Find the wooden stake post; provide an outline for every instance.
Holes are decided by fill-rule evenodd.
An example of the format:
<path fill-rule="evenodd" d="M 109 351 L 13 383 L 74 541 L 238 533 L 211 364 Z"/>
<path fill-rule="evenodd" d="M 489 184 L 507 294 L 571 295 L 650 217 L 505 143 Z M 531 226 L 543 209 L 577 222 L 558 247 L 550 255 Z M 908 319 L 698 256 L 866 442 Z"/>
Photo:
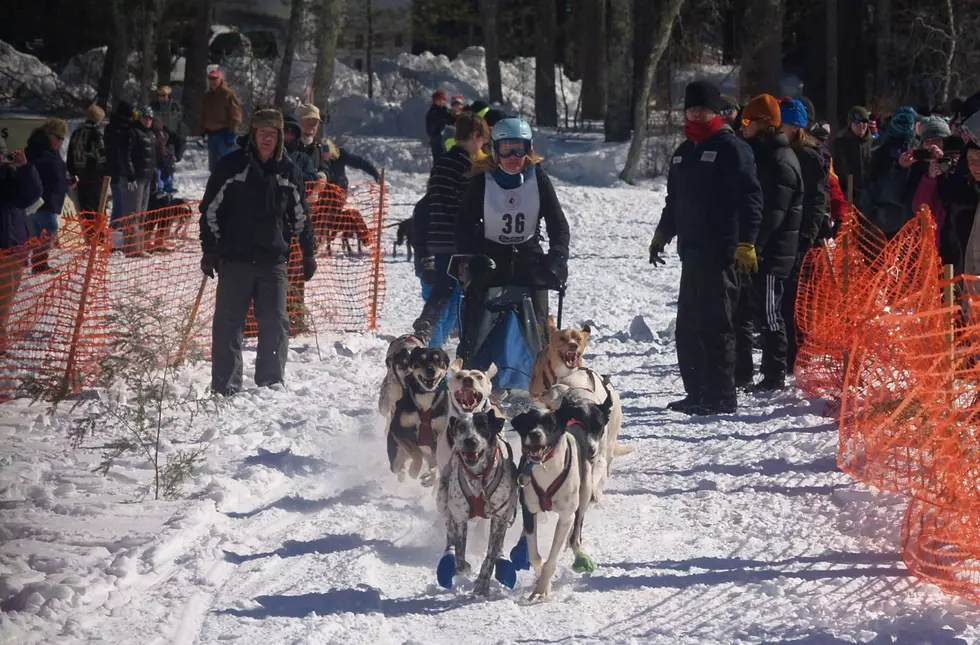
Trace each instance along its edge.
<path fill-rule="evenodd" d="M 951 364 L 955 371 L 955 322 L 956 316 L 954 308 L 955 304 L 955 297 L 953 280 L 954 274 L 954 267 L 950 263 L 944 266 L 944 279 L 946 283 L 943 288 L 943 300 L 945 305 L 950 309 L 948 325 L 948 329 L 946 335 L 946 345 L 949 353 Z"/>
<path fill-rule="evenodd" d="M 381 260 L 383 252 L 382 237 L 384 228 L 386 188 L 385 179 L 386 173 L 383 167 L 380 172 L 379 191 L 379 206 L 376 226 L 375 255 L 374 259 L 371 310 L 369 315 L 368 326 L 370 330 L 376 329 L 378 317 L 381 273 Z"/>
<path fill-rule="evenodd" d="M 189 340 L 198 314 L 201 301 L 209 278 L 207 275 L 203 275 L 186 325 L 183 331 L 181 341 L 173 365 L 174 367 L 178 366 L 183 362 L 186 351 L 189 344 Z"/>

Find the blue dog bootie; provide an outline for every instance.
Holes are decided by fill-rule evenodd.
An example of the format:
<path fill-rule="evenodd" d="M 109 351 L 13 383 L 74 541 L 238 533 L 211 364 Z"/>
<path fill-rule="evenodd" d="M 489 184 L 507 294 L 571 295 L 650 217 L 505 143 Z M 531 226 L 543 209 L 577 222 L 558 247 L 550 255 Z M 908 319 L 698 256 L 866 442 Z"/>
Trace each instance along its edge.
<path fill-rule="evenodd" d="M 453 586 L 453 582 L 456 572 L 456 560 L 453 552 L 447 552 L 440 560 L 437 569 L 437 581 L 444 589 L 451 589 Z"/>
<path fill-rule="evenodd" d="M 515 589 L 517 578 L 517 570 L 512 562 L 504 558 L 500 558 L 496 561 L 495 568 L 495 577 L 498 582 L 510 589 Z"/>
<path fill-rule="evenodd" d="M 515 570 L 530 570 L 530 565 L 527 536 L 523 534 L 518 543 L 510 552 L 510 558 L 512 565 Z"/>

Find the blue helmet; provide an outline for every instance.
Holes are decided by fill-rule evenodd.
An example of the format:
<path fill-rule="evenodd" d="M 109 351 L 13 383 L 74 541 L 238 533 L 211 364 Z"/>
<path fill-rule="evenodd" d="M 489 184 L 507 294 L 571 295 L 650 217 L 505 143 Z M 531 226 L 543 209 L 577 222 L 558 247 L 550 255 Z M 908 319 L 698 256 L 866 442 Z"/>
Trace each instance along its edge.
<path fill-rule="evenodd" d="M 144 106 L 139 109 L 139 118 L 144 119 L 142 118 L 152 119 L 154 116 L 154 112 L 150 106 Z"/>
<path fill-rule="evenodd" d="M 515 118 L 506 118 L 499 121 L 493 126 L 491 134 L 491 140 L 495 142 L 508 139 L 513 140 L 524 140 L 530 142 L 533 137 L 531 129 L 528 123 L 521 119 Z"/>

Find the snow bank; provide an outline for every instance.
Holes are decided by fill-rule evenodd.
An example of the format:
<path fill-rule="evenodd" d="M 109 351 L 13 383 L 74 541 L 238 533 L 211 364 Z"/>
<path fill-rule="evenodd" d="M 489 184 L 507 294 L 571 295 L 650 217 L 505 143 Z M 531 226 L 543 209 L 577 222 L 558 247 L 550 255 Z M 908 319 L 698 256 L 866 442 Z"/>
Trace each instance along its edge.
<path fill-rule="evenodd" d="M 23 111 L 53 111 L 83 107 L 95 98 L 95 89 L 91 86 L 62 80 L 46 65 L 33 55 L 20 52 L 4 41 L 0 41 L 0 109 Z"/>

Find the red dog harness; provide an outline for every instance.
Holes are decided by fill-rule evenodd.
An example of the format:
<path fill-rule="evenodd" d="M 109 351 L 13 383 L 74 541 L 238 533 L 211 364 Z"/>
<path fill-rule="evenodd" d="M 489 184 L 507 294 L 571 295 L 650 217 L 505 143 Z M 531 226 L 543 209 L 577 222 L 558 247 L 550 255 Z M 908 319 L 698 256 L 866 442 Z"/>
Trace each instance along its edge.
<path fill-rule="evenodd" d="M 460 461 L 461 466 L 460 471 L 469 481 L 480 482 L 480 494 L 473 494 L 473 488 L 461 478 L 460 482 L 466 493 L 466 498 L 470 509 L 469 518 L 479 518 L 489 519 L 486 509 L 486 503 L 489 497 L 496 489 L 502 478 L 504 468 L 497 469 L 497 475 L 492 483 L 488 483 L 488 479 L 498 458 L 501 454 L 499 443 L 491 455 L 484 472 L 479 475 L 474 475 L 466 466 L 460 453 L 456 453 Z"/>
<path fill-rule="evenodd" d="M 543 511 L 551 511 L 553 507 L 552 497 L 564 484 L 570 472 L 572 461 L 572 452 L 569 448 L 566 452 L 565 466 L 563 470 L 547 489 L 543 490 L 537 482 L 532 473 L 530 473 L 530 481 Z M 539 463 L 545 463 L 553 456 L 557 445 L 549 451 L 549 452 Z"/>
<path fill-rule="evenodd" d="M 418 441 L 420 446 L 428 446 L 435 450 L 435 436 L 432 424 L 433 410 L 431 409 L 419 410 L 420 424 Z"/>

